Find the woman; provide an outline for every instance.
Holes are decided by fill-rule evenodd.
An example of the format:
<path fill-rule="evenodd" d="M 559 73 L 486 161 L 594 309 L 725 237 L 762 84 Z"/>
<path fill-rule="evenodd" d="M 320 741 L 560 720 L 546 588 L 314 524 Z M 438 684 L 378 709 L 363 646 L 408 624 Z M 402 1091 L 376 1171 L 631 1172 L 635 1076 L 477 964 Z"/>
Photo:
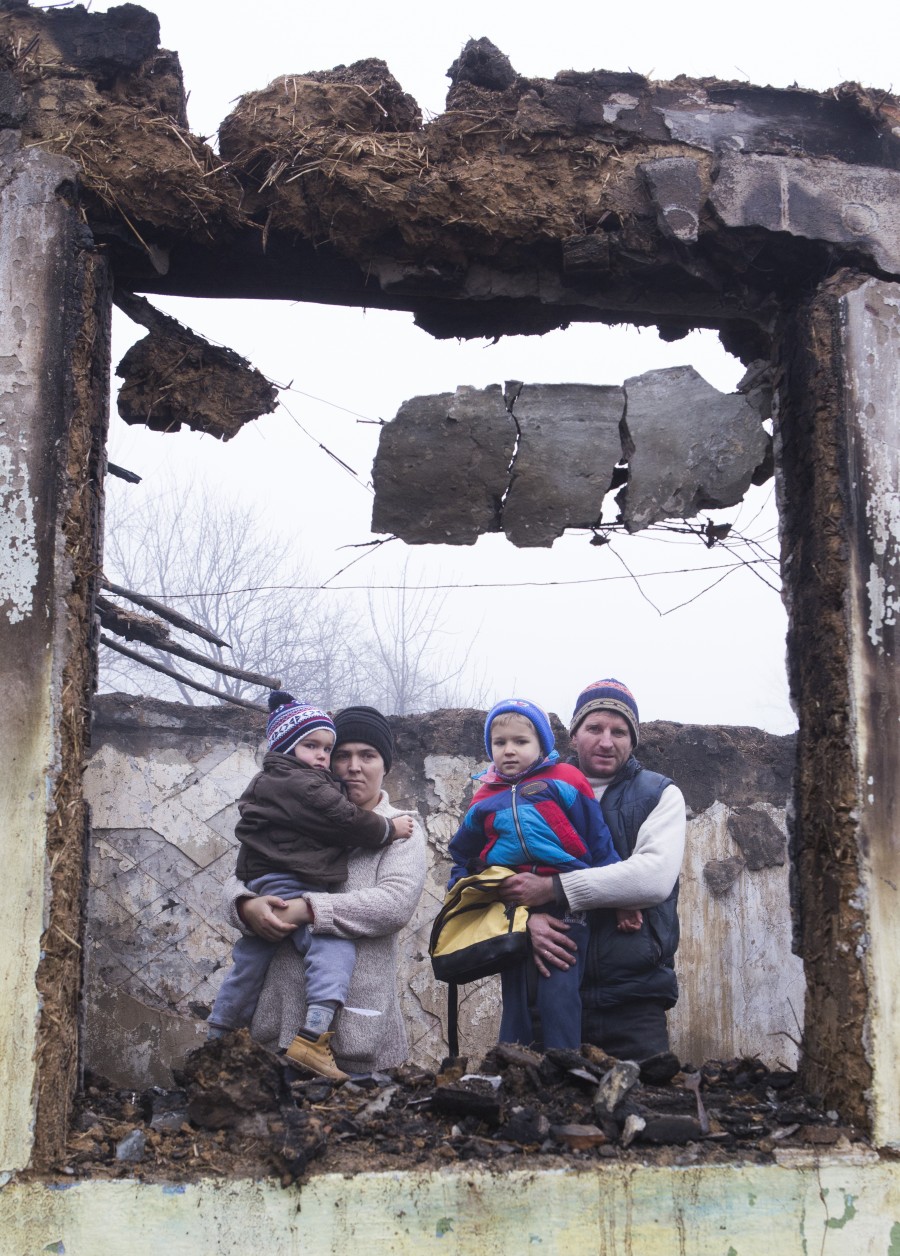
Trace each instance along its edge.
<path fill-rule="evenodd" d="M 230 923 L 245 934 L 255 933 L 270 940 L 286 939 L 299 923 L 308 923 L 313 931 L 354 939 L 358 950 L 346 1007 L 338 1014 L 332 1048 L 339 1069 L 358 1074 L 398 1065 L 407 1059 L 408 1045 L 397 989 L 397 933 L 410 919 L 419 901 L 425 878 L 425 835 L 417 820 L 412 838 L 372 851 L 351 851 L 347 879 L 340 893 L 312 892 L 288 904 L 273 896 L 255 896 L 234 876 L 225 884 Z M 387 816 L 399 815 L 381 785 L 393 759 L 393 739 L 386 718 L 372 707 L 356 706 L 340 711 L 334 718 L 337 735 L 331 759 L 331 771 L 345 782 L 350 799 L 359 807 Z M 304 1019 L 303 963 L 292 944 L 281 945 L 272 960 L 251 1028 L 253 1038 L 272 1049 L 289 1047 Z"/>

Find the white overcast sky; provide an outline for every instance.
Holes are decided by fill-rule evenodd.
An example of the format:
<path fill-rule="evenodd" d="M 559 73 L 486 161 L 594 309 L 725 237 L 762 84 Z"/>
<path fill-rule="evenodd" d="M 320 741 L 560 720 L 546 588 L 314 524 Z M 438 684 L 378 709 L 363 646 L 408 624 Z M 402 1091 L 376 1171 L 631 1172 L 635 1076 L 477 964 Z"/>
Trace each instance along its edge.
<path fill-rule="evenodd" d="M 110 457 L 145 477 L 140 487 L 110 486 L 110 491 L 150 495 L 172 474 L 204 479 L 237 500 L 259 502 L 274 533 L 292 535 L 320 580 L 331 576 L 359 552 L 338 548 L 371 539 L 368 481 L 378 430 L 355 417 L 390 419 L 410 396 L 505 381 L 615 383 L 652 368 L 691 362 L 718 389 L 733 390 L 743 371 L 708 332 L 666 346 L 653 331 L 583 325 L 546 336 L 460 343 L 433 341 L 404 314 L 279 303 L 155 300 L 199 332 L 242 353 L 278 384 L 294 383 L 276 414 L 252 424 L 228 444 L 186 432 L 166 437 L 112 421 Z M 487 36 L 528 76 L 552 77 L 560 68 L 634 70 L 659 79 L 684 74 L 824 90 L 849 79 L 892 90 L 898 22 L 894 3 L 847 6 L 764 2 L 740 9 L 711 3 L 609 6 L 559 0 L 552 6 L 495 3 L 411 4 L 290 5 L 283 0 L 156 0 L 163 45 L 181 55 L 193 131 L 211 137 L 239 94 L 263 87 L 280 73 L 301 73 L 379 56 L 427 114 L 441 111 L 448 82 L 444 73 L 468 38 Z M 393 583 L 407 558 L 412 581 L 466 586 L 486 582 L 520 586 L 453 590 L 444 607 L 448 657 L 467 649 L 491 701 L 515 691 L 567 717 L 580 687 L 601 676 L 616 675 L 633 688 L 644 719 L 755 725 L 781 734 L 796 726 L 787 695 L 784 664 L 785 618 L 779 596 L 747 568 L 730 575 L 708 593 L 697 596 L 723 574 L 707 568 L 726 557 L 680 538 L 630 537 L 598 549 L 581 533 L 570 533 L 548 550 L 517 550 L 499 536 L 484 537 L 474 547 L 384 547 L 337 579 L 337 586 Z M 743 506 L 722 514 L 778 552 L 770 483 Z M 113 362 L 141 331 L 117 318 Z M 318 447 L 320 441 L 356 470 L 355 480 Z"/>

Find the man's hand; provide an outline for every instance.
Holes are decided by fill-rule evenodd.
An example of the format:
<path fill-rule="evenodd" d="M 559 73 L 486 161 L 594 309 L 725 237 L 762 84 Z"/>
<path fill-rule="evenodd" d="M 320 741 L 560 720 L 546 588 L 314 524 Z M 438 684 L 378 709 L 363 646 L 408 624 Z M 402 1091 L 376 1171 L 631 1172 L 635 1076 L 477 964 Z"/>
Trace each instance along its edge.
<path fill-rule="evenodd" d="M 532 908 L 554 903 L 555 897 L 552 878 L 526 873 L 519 873 L 505 880 L 500 890 L 502 901 Z"/>
<path fill-rule="evenodd" d="M 273 942 L 279 942 L 296 930 L 296 924 L 288 922 L 275 912 L 288 908 L 288 901 L 273 895 L 241 898 L 238 903 L 237 910 L 243 922 L 258 936 Z"/>
<path fill-rule="evenodd" d="M 550 977 L 549 965 L 563 970 L 576 964 L 577 944 L 567 936 L 569 925 L 545 913 L 534 913 L 529 916 L 528 931 L 531 939 L 533 956 L 536 968 L 543 977 Z"/>

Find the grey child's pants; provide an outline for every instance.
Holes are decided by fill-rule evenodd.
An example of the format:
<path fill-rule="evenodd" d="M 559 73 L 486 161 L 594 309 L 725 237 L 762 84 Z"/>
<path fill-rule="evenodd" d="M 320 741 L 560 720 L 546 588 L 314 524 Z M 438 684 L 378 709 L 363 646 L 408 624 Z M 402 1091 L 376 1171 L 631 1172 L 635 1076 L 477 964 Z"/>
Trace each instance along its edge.
<path fill-rule="evenodd" d="M 271 960 L 281 942 L 271 942 L 254 935 L 240 937 L 233 948 L 233 964 L 220 989 L 208 1021 L 209 1027 L 227 1030 L 251 1024 Z M 298 927 L 289 937 L 303 959 L 306 1003 L 345 1003 L 356 957 L 356 944 L 346 939 L 312 933 L 307 925 Z M 321 886 L 313 885 L 287 873 L 270 873 L 247 882 L 248 888 L 258 895 L 276 895 L 285 899 L 297 898 L 306 892 L 321 890 Z"/>

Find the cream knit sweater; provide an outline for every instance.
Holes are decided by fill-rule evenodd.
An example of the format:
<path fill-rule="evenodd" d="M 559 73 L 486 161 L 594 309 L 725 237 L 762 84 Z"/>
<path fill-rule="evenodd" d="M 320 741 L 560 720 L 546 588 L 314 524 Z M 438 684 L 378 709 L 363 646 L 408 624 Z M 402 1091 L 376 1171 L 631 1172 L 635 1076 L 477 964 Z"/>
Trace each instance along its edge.
<path fill-rule="evenodd" d="M 397 933 L 409 921 L 419 901 L 425 877 L 425 835 L 418 822 L 411 838 L 374 851 L 355 850 L 350 855 L 347 879 L 339 893 L 308 893 L 315 919 L 312 931 L 353 939 L 357 944 L 357 956 L 346 1007 L 337 1015 L 332 1046 L 338 1065 L 348 1072 L 365 1072 L 397 1065 L 407 1060 L 408 1045 L 399 999 Z M 270 966 L 251 1029 L 254 1039 L 272 1049 L 287 1047 L 302 1023 L 305 1010 L 303 965 L 290 939 L 280 943 Z M 250 933 L 237 914 L 237 901 L 253 895 L 233 876 L 224 886 L 229 923 L 245 935 Z M 400 814 L 383 790 L 376 811 L 387 817 Z M 353 1008 L 379 1014 L 362 1015 Z"/>

